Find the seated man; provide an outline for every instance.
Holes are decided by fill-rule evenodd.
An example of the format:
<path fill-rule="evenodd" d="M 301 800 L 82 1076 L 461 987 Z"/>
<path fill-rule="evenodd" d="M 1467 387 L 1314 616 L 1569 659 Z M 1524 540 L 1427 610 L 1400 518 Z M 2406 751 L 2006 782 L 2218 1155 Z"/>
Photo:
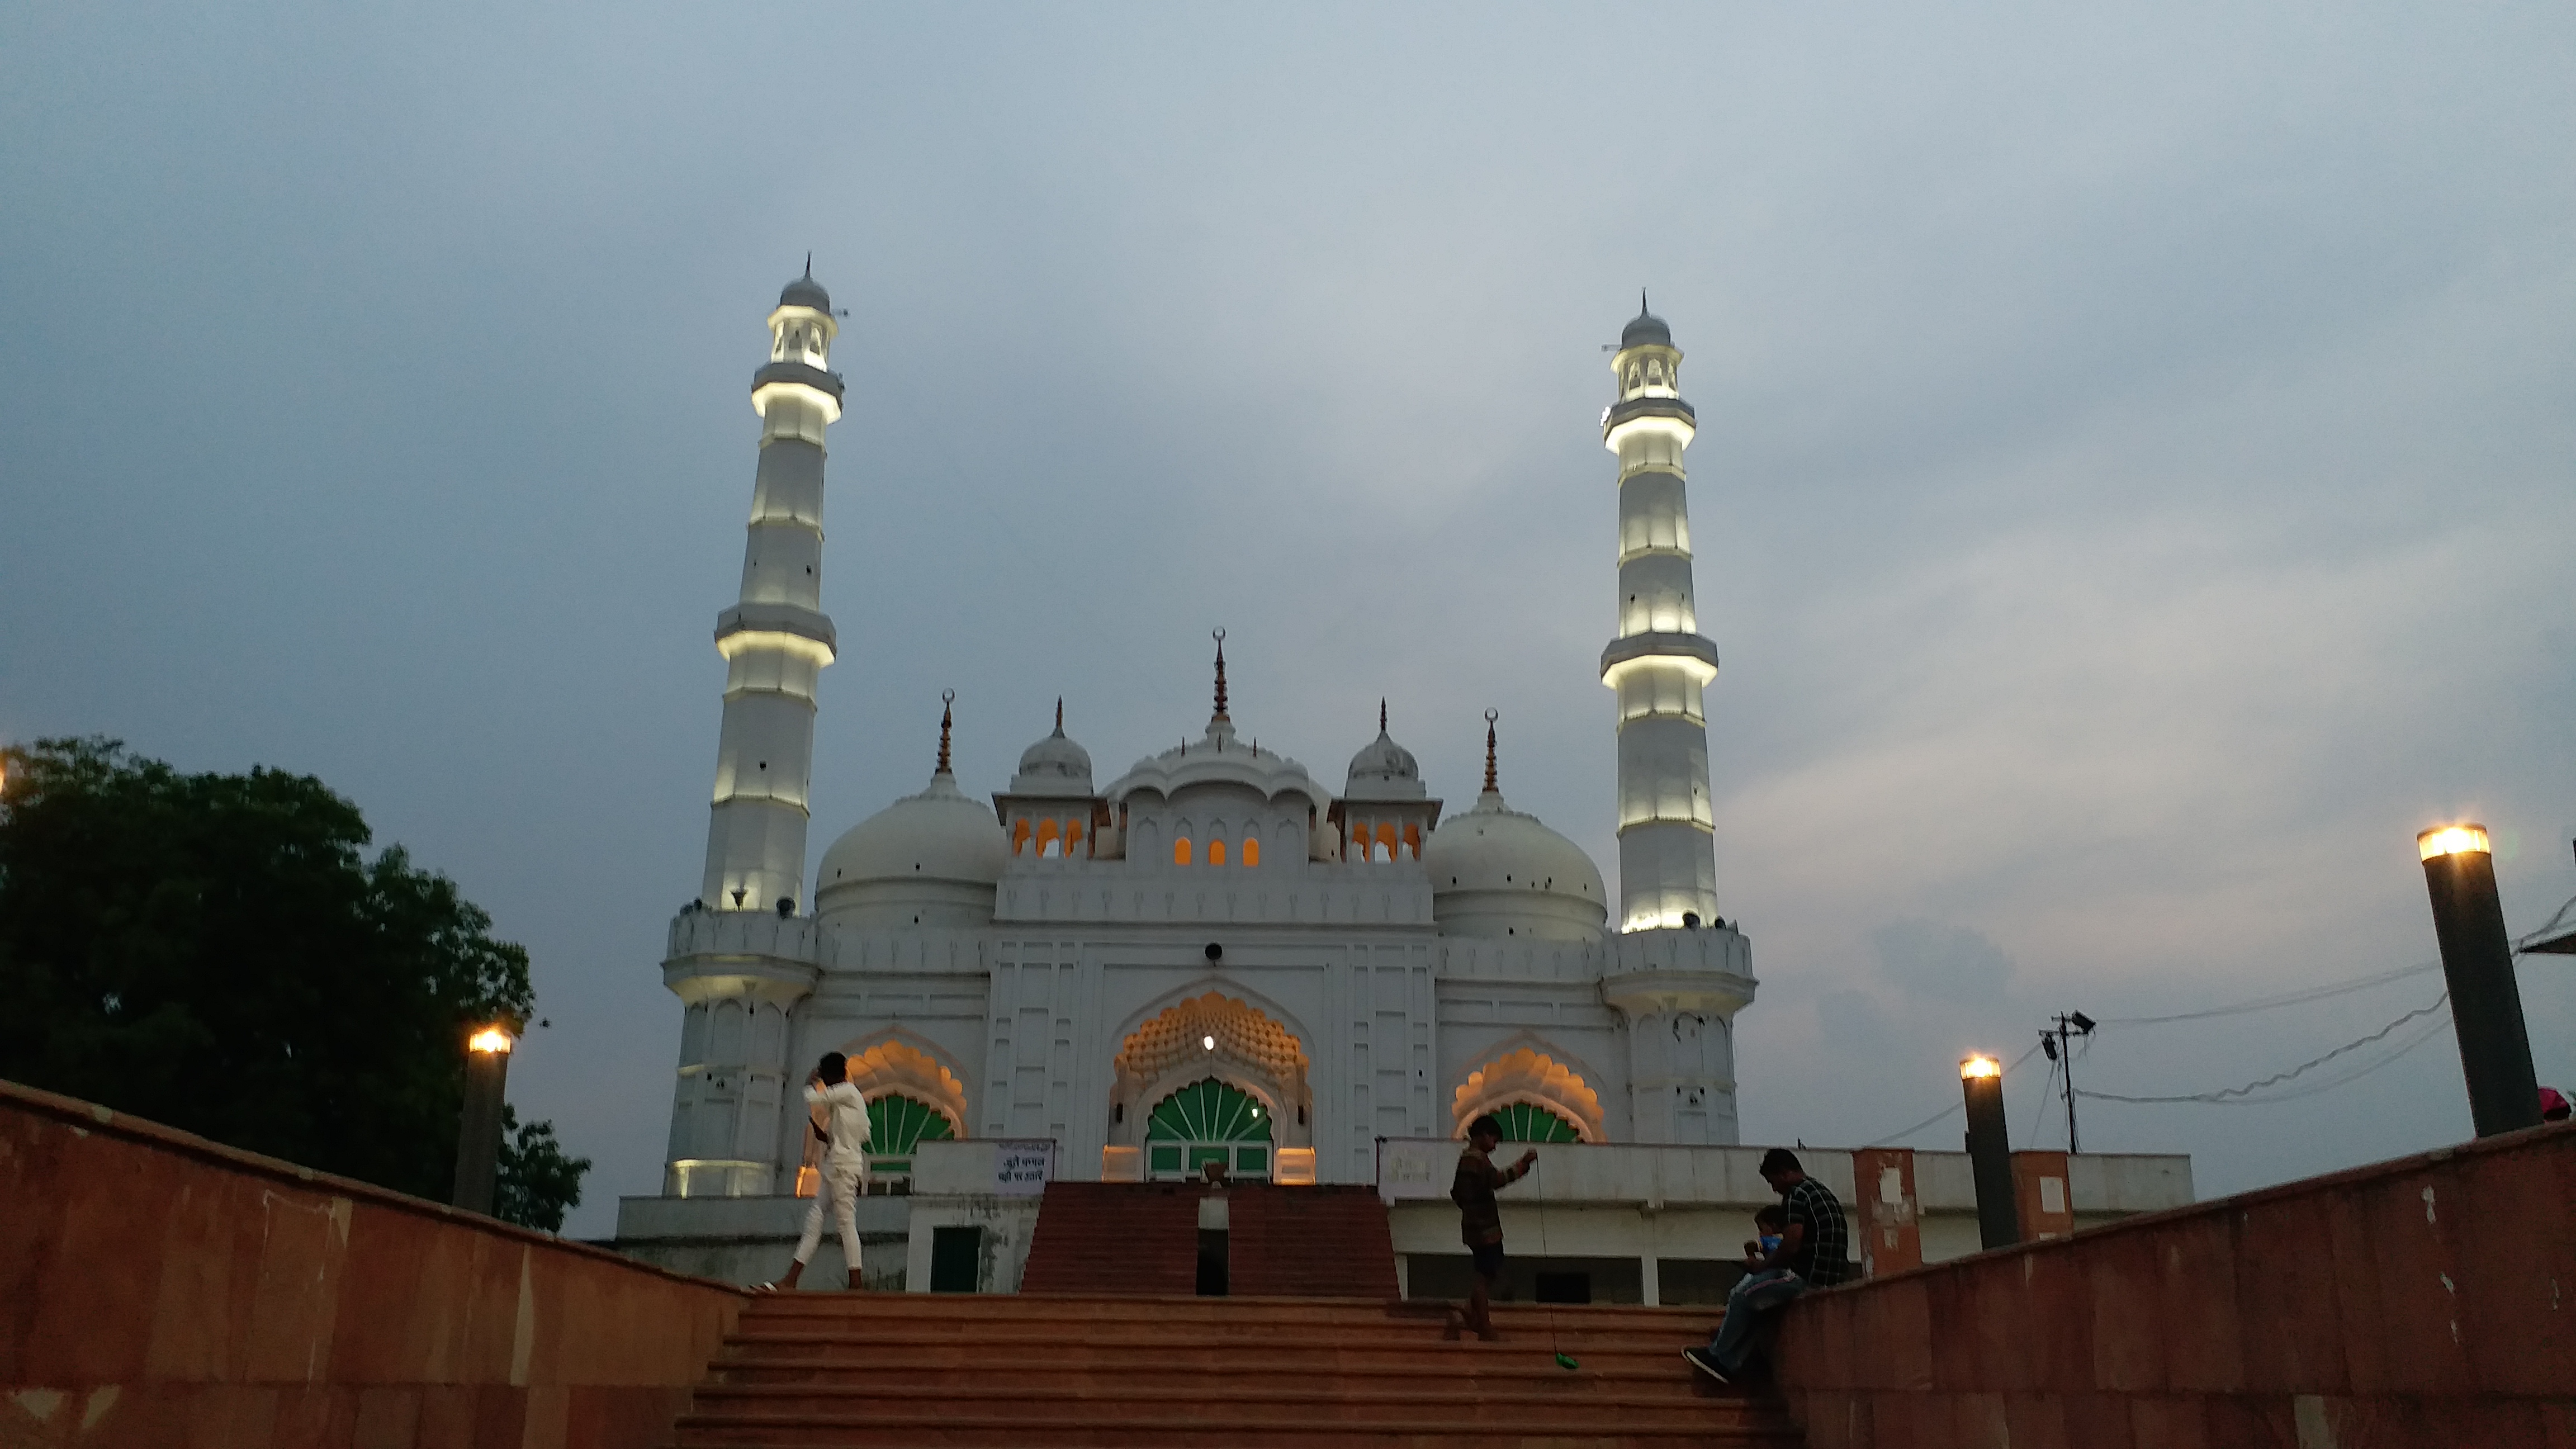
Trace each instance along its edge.
<path fill-rule="evenodd" d="M 1775 1147 L 1766 1154 L 1759 1169 L 1766 1182 L 1782 1195 L 1783 1224 L 1775 1244 L 1760 1258 L 1748 1261 L 1746 1275 L 1730 1293 L 1725 1315 L 1709 1346 L 1684 1350 L 1685 1360 L 1717 1382 L 1726 1383 L 1741 1373 L 1753 1348 L 1756 1331 L 1776 1308 L 1810 1289 L 1834 1286 L 1854 1276 L 1847 1258 L 1848 1229 L 1840 1204 L 1828 1188 L 1805 1175 L 1795 1153 Z"/>

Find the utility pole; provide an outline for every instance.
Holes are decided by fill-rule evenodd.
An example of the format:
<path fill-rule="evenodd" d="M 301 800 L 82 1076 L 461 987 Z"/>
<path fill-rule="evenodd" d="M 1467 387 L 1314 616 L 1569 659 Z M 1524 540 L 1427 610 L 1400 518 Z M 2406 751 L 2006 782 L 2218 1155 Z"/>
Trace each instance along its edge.
<path fill-rule="evenodd" d="M 2070 1037 L 2077 1036 L 2090 1037 L 2098 1023 L 2079 1011 L 2057 1015 L 2052 1027 L 2041 1030 L 2043 1052 L 2063 1073 L 2063 1093 L 2068 1129 L 2069 1155 L 2080 1152 L 2074 1089 L 2072 1078 L 2072 1051 Z"/>

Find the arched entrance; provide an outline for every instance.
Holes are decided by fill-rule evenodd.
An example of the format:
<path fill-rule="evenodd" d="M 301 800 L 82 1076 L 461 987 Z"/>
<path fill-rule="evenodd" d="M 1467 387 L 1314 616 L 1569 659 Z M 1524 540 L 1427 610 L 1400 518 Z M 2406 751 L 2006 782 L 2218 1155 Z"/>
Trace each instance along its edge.
<path fill-rule="evenodd" d="M 1207 1162 L 1222 1161 L 1231 1176 L 1311 1182 L 1313 1170 L 1307 1058 L 1299 1038 L 1266 1012 L 1238 998 L 1213 990 L 1175 1002 L 1137 1026 L 1124 1040 L 1114 1063 L 1109 1150 L 1104 1156 L 1104 1176 L 1173 1180 L 1198 1174 Z"/>
<path fill-rule="evenodd" d="M 1271 1175 L 1274 1118 L 1255 1097 L 1211 1076 L 1181 1089 L 1156 1104 L 1148 1115 L 1145 1145 L 1147 1178 L 1158 1181 L 1200 1175 L 1207 1163 L 1218 1163 L 1231 1177 L 1265 1179 Z"/>

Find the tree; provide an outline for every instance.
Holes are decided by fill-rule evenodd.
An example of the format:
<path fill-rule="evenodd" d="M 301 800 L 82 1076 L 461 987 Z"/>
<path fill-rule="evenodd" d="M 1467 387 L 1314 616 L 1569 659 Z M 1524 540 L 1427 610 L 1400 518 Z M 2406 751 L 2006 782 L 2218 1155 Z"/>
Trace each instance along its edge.
<path fill-rule="evenodd" d="M 549 1121 L 521 1125 L 514 1109 L 505 1105 L 495 1195 L 495 1217 L 545 1232 L 559 1232 L 569 1210 L 580 1202 L 580 1181 L 592 1165 L 590 1159 L 570 1157 L 562 1151 Z"/>
<path fill-rule="evenodd" d="M 416 869 L 398 845 L 366 858 L 370 832 L 356 806 L 313 778 L 256 767 L 246 775 L 190 774 L 127 753 L 117 741 L 52 739 L 0 752 L 0 1000 L 0 1075 L 179 1127 L 228 1144 L 441 1201 L 451 1188 L 466 1034 L 481 1022 L 524 1022 L 534 1004 L 525 950 L 489 936 L 491 921 L 444 876 Z M 563 1218 L 588 1163 L 563 1157 L 545 1123 L 521 1130 L 525 1220 Z"/>

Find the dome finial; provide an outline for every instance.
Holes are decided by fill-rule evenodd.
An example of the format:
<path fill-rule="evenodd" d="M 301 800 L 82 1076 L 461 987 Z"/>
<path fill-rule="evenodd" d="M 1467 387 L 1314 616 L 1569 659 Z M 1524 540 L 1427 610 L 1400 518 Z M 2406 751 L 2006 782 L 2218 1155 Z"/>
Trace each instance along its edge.
<path fill-rule="evenodd" d="M 1641 286 L 1640 301 L 1640 317 L 1650 315 L 1647 297 L 1647 289 Z M 809 255 L 809 271 L 810 269 L 810 253 Z"/>
<path fill-rule="evenodd" d="M 1495 725 L 1498 718 L 1498 710 L 1489 707 L 1483 714 L 1488 725 L 1484 786 L 1484 793 L 1491 794 L 1498 793 L 1497 772 L 1497 743 Z"/>
<path fill-rule="evenodd" d="M 1383 696 L 1381 700 L 1379 724 L 1381 735 L 1387 734 L 1388 725 L 1388 714 L 1387 701 Z"/>
<path fill-rule="evenodd" d="M 936 769 L 935 774 L 946 775 L 951 774 L 951 739 L 953 719 L 953 703 L 956 693 L 953 689 L 947 689 L 943 691 L 943 711 Z"/>
<path fill-rule="evenodd" d="M 1214 719 L 1230 721 L 1228 710 L 1228 694 L 1223 647 L 1227 632 L 1222 626 L 1211 632 L 1216 644 L 1214 695 Z"/>
<path fill-rule="evenodd" d="M 1063 698 L 1059 696 L 1055 703 L 1054 737 L 1064 737 L 1064 717 Z"/>
<path fill-rule="evenodd" d="M 810 249 L 805 260 L 804 276 L 806 280 L 811 280 L 811 270 L 812 254 Z"/>

